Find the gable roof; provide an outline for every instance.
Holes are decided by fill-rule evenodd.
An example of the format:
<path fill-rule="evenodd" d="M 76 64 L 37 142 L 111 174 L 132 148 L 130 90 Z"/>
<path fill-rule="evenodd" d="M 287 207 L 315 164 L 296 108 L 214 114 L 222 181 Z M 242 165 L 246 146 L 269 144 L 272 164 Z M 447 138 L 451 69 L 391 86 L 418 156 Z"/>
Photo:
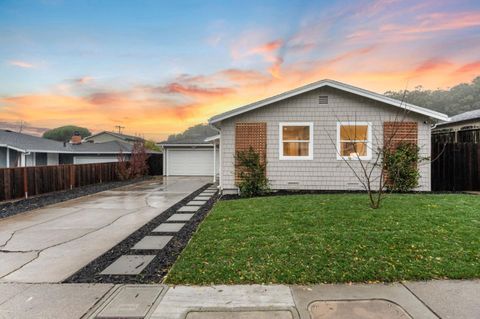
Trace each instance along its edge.
<path fill-rule="evenodd" d="M 136 136 L 123 134 L 109 131 L 101 131 L 101 132 L 85 137 L 84 140 L 88 140 L 91 138 L 102 134 L 106 134 L 111 135 L 124 140 L 136 141 L 138 140 L 143 141 L 144 139 L 140 137 Z"/>
<path fill-rule="evenodd" d="M 443 121 L 448 121 L 449 117 L 446 115 L 432 110 L 407 103 L 370 91 L 329 79 L 325 79 L 279 94 L 238 108 L 237 108 L 215 116 L 209 119 L 209 124 L 213 124 L 221 121 L 262 107 L 294 96 L 327 86 L 343 91 L 375 100 L 390 105 L 400 108 L 407 111 L 417 113 L 432 118 Z"/>
<path fill-rule="evenodd" d="M 0 146 L 7 146 L 20 152 L 31 152 L 54 153 L 88 154 L 117 154 L 121 152 L 126 153 L 131 153 L 133 145 L 127 143 L 118 141 L 113 141 L 102 143 L 91 143 L 73 144 L 60 142 L 26 134 L 5 130 L 0 130 Z"/>
<path fill-rule="evenodd" d="M 450 120 L 450 121 L 443 123 L 439 123 L 438 126 L 454 123 L 472 120 L 480 120 L 480 109 L 476 109 L 478 110 L 474 110 L 462 113 L 451 117 Z"/>

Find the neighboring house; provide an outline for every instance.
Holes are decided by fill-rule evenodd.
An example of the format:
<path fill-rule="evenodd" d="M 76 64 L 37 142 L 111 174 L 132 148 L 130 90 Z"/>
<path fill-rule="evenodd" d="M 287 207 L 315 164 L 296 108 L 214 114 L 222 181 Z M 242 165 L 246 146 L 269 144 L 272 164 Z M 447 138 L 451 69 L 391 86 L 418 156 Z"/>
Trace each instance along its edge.
<path fill-rule="evenodd" d="M 419 144 L 421 158 L 430 156 L 430 142 L 431 127 L 438 121 L 448 121 L 448 116 L 434 111 L 409 104 L 372 92 L 332 80 L 322 80 L 215 116 L 209 120 L 209 124 L 220 130 L 220 165 L 219 184 L 224 193 L 237 192 L 235 160 L 236 151 L 246 150 L 251 146 L 265 158 L 267 163 L 267 175 L 272 189 L 343 190 L 362 190 L 362 186 L 348 166 L 344 159 L 354 168 L 359 169 L 359 163 L 352 147 L 354 142 L 361 158 L 368 161 L 375 159 L 371 151 L 383 145 L 384 129 L 388 132 L 394 122 L 399 125 L 410 141 Z M 421 165 L 418 191 L 430 191 L 430 165 Z M 356 132 L 354 141 L 348 133 Z"/>
<path fill-rule="evenodd" d="M 102 143 L 114 141 L 122 142 L 126 143 L 133 144 L 138 141 L 139 142 L 145 141 L 144 140 L 144 139 L 140 137 L 112 132 L 108 131 L 104 131 L 97 133 L 84 138 L 83 142 L 98 143 Z"/>
<path fill-rule="evenodd" d="M 163 148 L 163 171 L 165 176 L 179 176 L 183 175 L 188 176 L 212 176 L 216 177 L 218 170 L 219 154 L 217 150 L 217 145 L 212 142 L 216 137 L 209 137 L 207 138 L 199 136 L 162 142 L 157 144 Z"/>
<path fill-rule="evenodd" d="M 132 149 L 132 145 L 125 143 L 115 141 L 103 143 L 90 143 L 76 144 L 60 142 L 7 130 L 0 130 L 0 168 L 66 164 L 81 164 L 90 163 L 113 162 L 118 161 L 118 155 L 121 153 L 128 157 Z"/>
<path fill-rule="evenodd" d="M 439 123 L 432 131 L 432 138 L 434 142 L 467 142 L 480 143 L 480 109 L 459 114 L 450 118 L 450 121 L 443 123 Z"/>

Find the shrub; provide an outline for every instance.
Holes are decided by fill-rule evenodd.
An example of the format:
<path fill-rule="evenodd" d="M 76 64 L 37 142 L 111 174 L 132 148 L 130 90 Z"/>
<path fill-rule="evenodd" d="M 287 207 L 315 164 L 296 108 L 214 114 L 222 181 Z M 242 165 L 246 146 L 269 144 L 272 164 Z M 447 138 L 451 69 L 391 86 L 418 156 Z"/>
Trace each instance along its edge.
<path fill-rule="evenodd" d="M 419 185 L 418 181 L 420 176 L 418 168 L 418 164 L 420 160 L 419 153 L 419 148 L 417 145 L 410 143 L 401 143 L 393 150 L 388 150 L 385 152 L 384 165 L 386 172 L 387 181 L 386 185 L 389 191 L 404 192 L 411 191 Z"/>
<path fill-rule="evenodd" d="M 239 184 L 240 194 L 243 197 L 250 197 L 262 195 L 269 190 L 268 184 L 268 180 L 266 176 L 266 163 L 260 159 L 260 154 L 255 151 L 251 146 L 248 151 L 241 151 L 237 152 L 236 157 L 238 168 L 240 172 L 239 176 L 241 180 Z"/>
<path fill-rule="evenodd" d="M 117 157 L 118 159 L 118 165 L 117 172 L 121 180 L 125 180 L 133 178 L 137 178 L 148 174 L 149 167 L 147 162 L 149 156 L 143 143 L 141 142 L 135 142 L 132 148 L 132 151 L 128 159 L 122 151 Z"/>

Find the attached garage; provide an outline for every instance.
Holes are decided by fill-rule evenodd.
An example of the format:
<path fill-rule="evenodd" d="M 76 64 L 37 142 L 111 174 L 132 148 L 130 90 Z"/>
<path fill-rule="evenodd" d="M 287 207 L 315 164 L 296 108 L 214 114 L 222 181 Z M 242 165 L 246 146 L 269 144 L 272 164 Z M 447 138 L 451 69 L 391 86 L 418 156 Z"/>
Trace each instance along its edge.
<path fill-rule="evenodd" d="M 182 143 L 178 141 L 160 143 L 164 151 L 164 174 L 167 176 L 214 176 L 214 168 L 218 175 L 219 157 L 218 147 L 211 142 L 206 142 L 202 140 L 199 140 L 194 143 Z"/>

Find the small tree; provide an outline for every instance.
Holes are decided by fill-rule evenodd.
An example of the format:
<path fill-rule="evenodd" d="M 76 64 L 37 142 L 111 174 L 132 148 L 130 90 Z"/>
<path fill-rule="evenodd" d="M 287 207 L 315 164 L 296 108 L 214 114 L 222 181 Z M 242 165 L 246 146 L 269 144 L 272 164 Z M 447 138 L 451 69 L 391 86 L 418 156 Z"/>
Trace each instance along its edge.
<path fill-rule="evenodd" d="M 396 162 L 393 166 L 394 159 L 389 162 L 388 158 L 394 155 L 398 146 L 404 143 L 409 143 L 408 132 L 401 128 L 407 123 L 405 120 L 410 111 L 401 105 L 402 111 L 395 114 L 394 118 L 384 122 L 384 125 L 388 123 L 388 135 L 384 130 L 383 142 L 381 142 L 374 129 L 372 132 L 374 140 L 371 147 L 367 145 L 363 146 L 357 143 L 356 132 L 351 133 L 355 136 L 347 136 L 351 142 L 351 154 L 353 155 L 346 158 L 337 147 L 338 146 L 327 130 L 327 133 L 330 140 L 336 149 L 341 158 L 357 179 L 368 194 L 370 205 L 373 209 L 379 208 L 384 197 L 386 191 L 394 190 L 393 180 L 402 177 L 403 181 L 394 181 L 403 184 L 403 189 L 407 189 L 412 190 L 411 186 L 418 183 L 418 176 L 416 183 L 413 177 L 419 171 L 412 171 L 412 168 L 417 166 L 413 164 L 413 158 L 409 157 L 409 164 L 402 163 L 402 166 L 408 166 L 408 172 L 396 173 L 389 180 L 388 169 L 399 169 Z M 366 146 L 372 155 L 371 159 L 363 159 L 360 154 L 365 151 Z M 348 120 L 348 122 L 357 123 L 356 113 L 353 121 Z M 411 175 L 408 184 L 406 179 L 407 175 Z M 337 122 L 342 122 L 337 116 Z M 417 158 L 418 156 L 418 147 L 417 149 Z"/>
<path fill-rule="evenodd" d="M 133 144 L 130 160 L 132 178 L 135 178 L 143 176 L 147 174 L 149 169 L 148 164 L 148 160 L 149 156 L 146 150 L 145 145 L 143 142 L 138 141 Z"/>
<path fill-rule="evenodd" d="M 246 151 L 238 151 L 235 158 L 238 164 L 239 176 L 241 180 L 239 184 L 240 194 L 243 197 L 250 197 L 262 195 L 269 190 L 268 181 L 266 174 L 266 165 L 265 161 L 262 161 L 259 154 L 251 147 Z"/>
<path fill-rule="evenodd" d="M 118 165 L 117 168 L 117 173 L 121 181 L 122 180 L 127 180 L 131 178 L 131 169 L 129 161 L 125 154 L 121 151 L 120 152 L 117 156 Z"/>
<path fill-rule="evenodd" d="M 143 142 L 138 141 L 134 143 L 129 160 L 121 150 L 118 156 L 118 167 L 117 172 L 121 180 L 125 180 L 133 178 L 137 178 L 146 175 L 148 172 L 148 160 L 149 156 L 146 150 L 145 146 Z"/>

